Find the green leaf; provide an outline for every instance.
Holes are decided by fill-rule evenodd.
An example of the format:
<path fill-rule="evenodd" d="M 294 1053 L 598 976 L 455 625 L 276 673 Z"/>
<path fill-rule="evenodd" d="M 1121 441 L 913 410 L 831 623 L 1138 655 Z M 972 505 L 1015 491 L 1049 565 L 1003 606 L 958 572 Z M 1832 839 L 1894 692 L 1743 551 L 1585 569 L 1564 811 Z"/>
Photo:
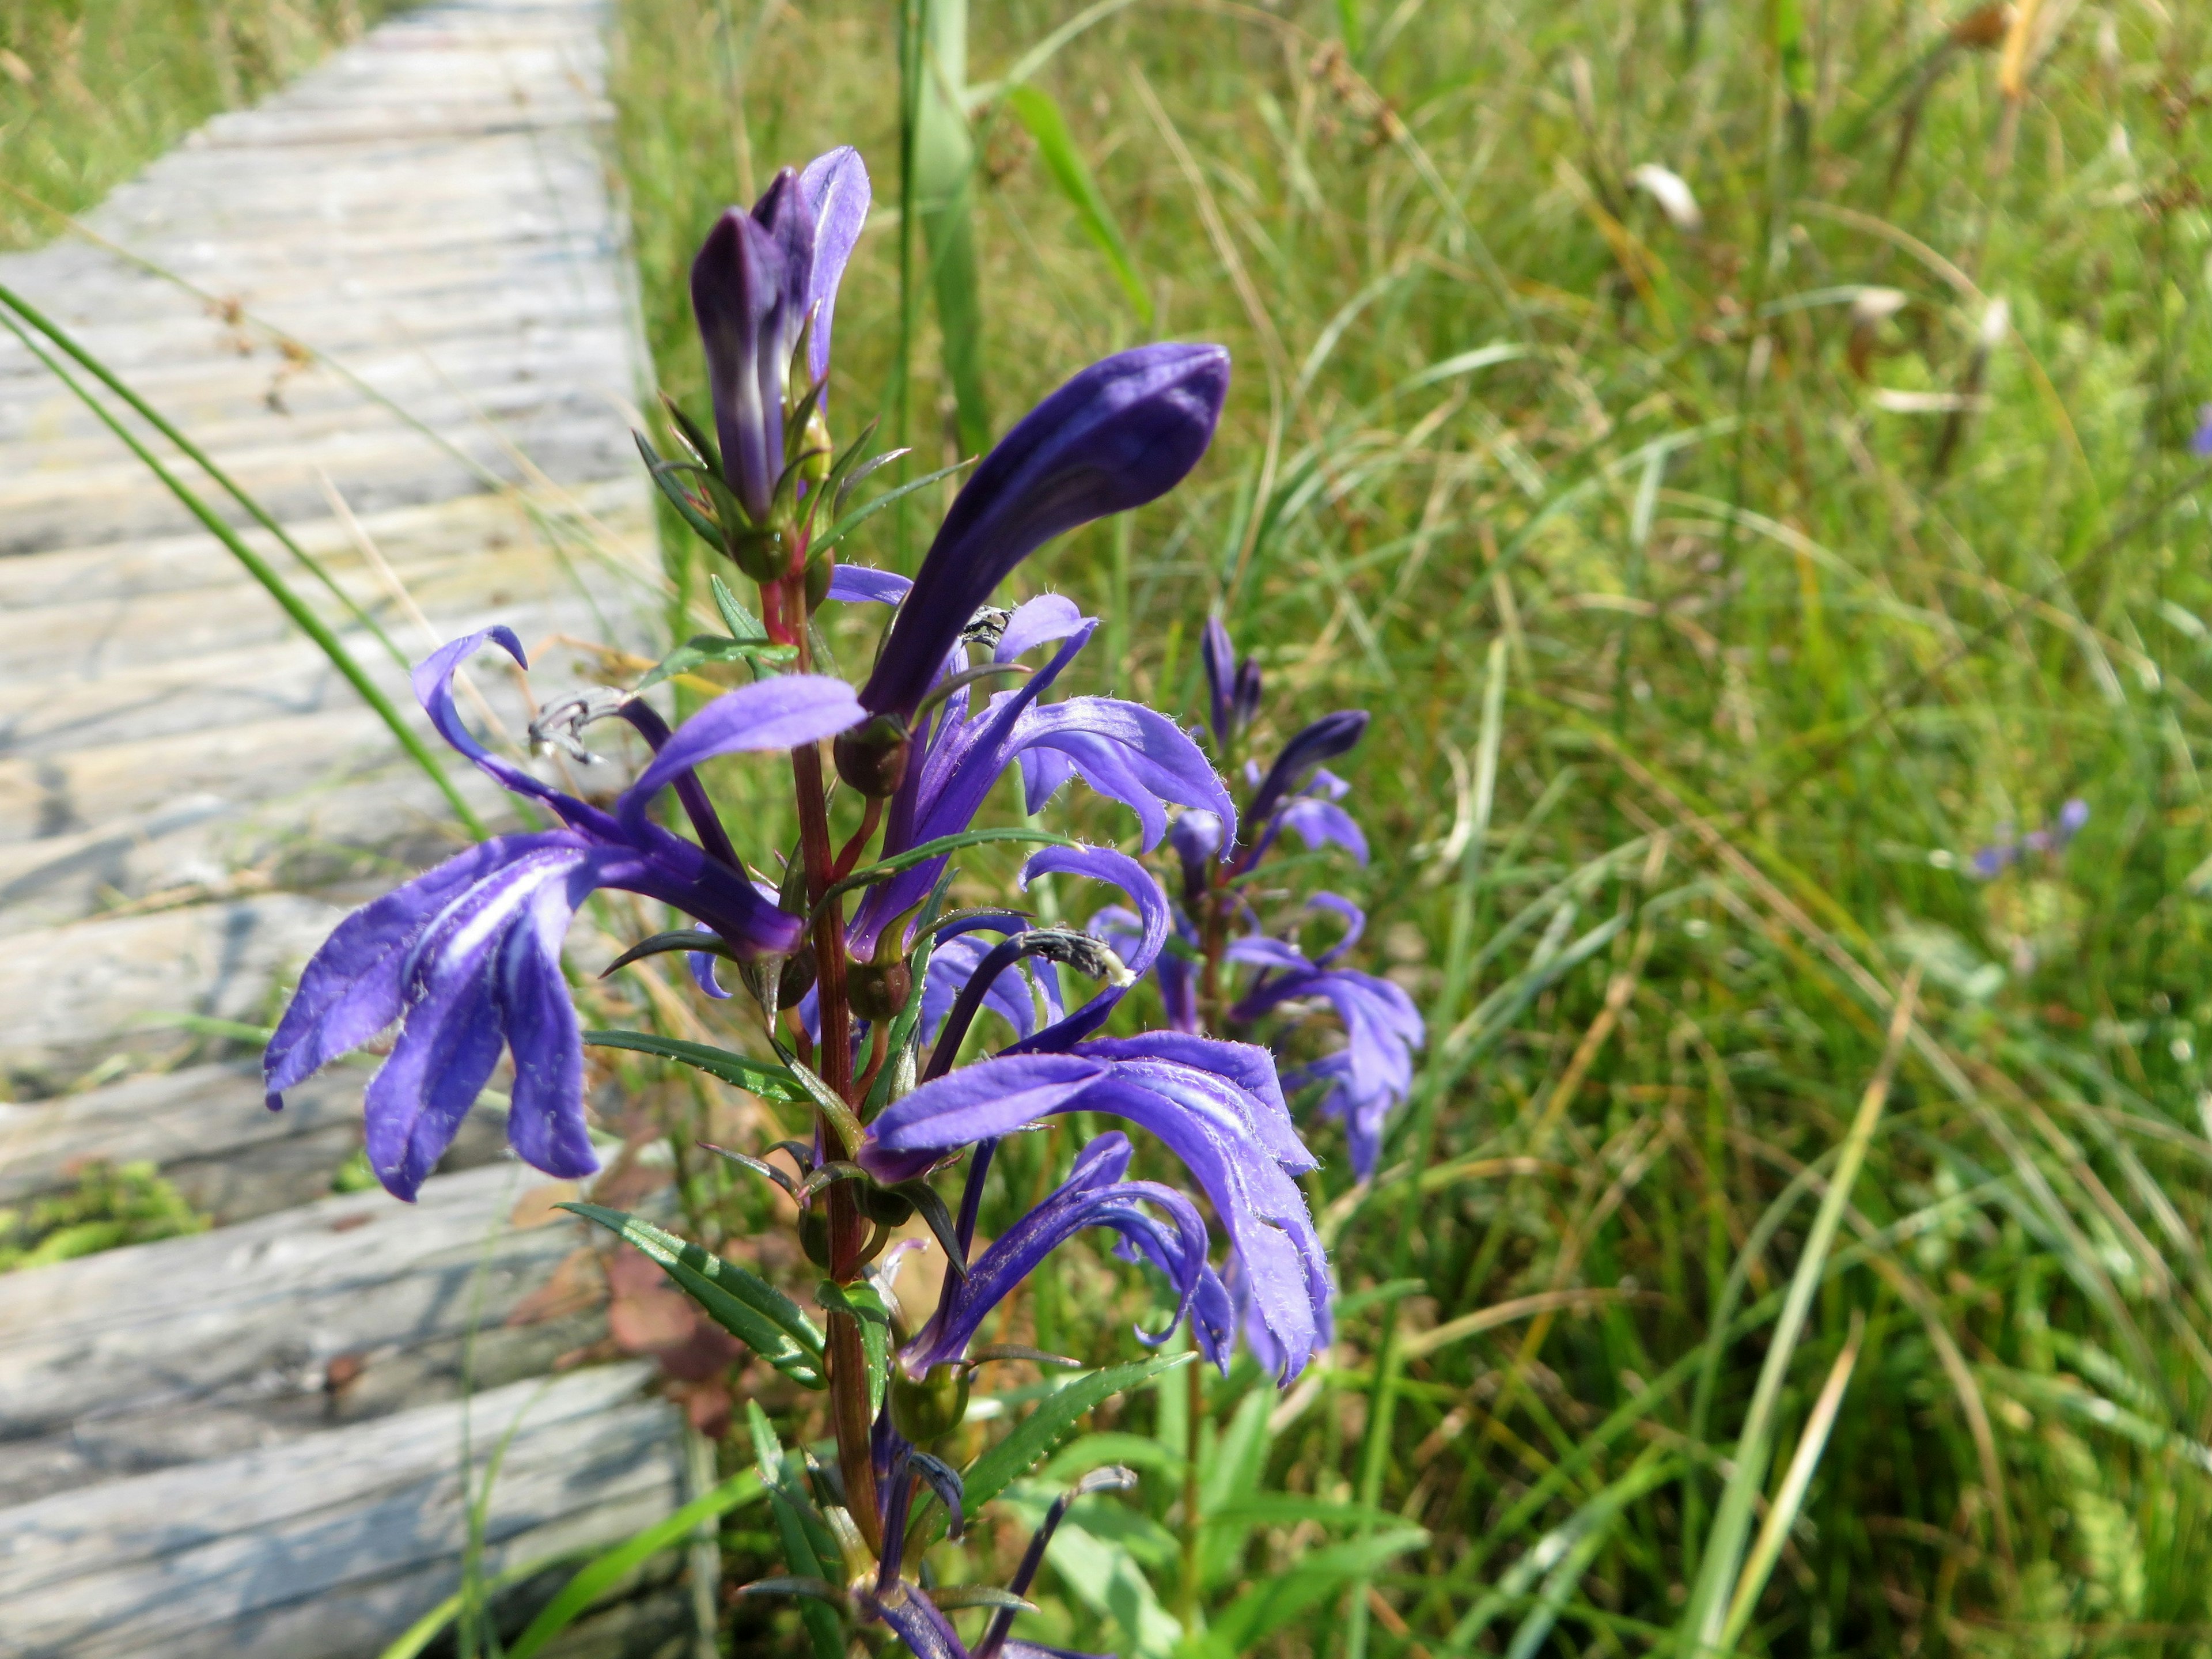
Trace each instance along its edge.
<path fill-rule="evenodd" d="M 1050 1452 L 1054 1445 L 1079 1419 L 1104 1401 L 1189 1362 L 1194 1356 L 1188 1351 L 1133 1362 L 1076 1377 L 1050 1395 L 1013 1431 L 983 1454 L 963 1474 L 963 1504 L 975 1512 Z"/>
<path fill-rule="evenodd" d="M 784 1477 L 785 1457 L 772 1426 L 756 1399 L 747 1401 L 748 1424 L 755 1449 L 758 1474 L 768 1492 L 786 1563 L 795 1575 L 822 1577 L 824 1556 L 807 1523 L 811 1511 L 789 1487 Z M 846 1646 L 841 1621 L 831 1607 L 810 1600 L 800 1602 L 800 1614 L 817 1659 L 844 1659 Z"/>
<path fill-rule="evenodd" d="M 696 636 L 665 658 L 639 682 L 635 689 L 639 691 L 700 666 L 743 661 L 755 667 L 780 667 L 797 659 L 796 647 L 767 641 L 706 635 Z"/>
<path fill-rule="evenodd" d="M 904 497 L 973 464 L 972 459 L 942 468 L 918 478 L 899 484 L 840 517 L 825 534 L 812 540 L 810 551 L 819 551 L 836 544 L 867 519 Z"/>
<path fill-rule="evenodd" d="M 1151 1472 L 1175 1483 L 1182 1481 L 1185 1459 L 1150 1437 L 1116 1431 L 1100 1431 L 1081 1436 L 1061 1449 L 1046 1465 L 1040 1478 L 1048 1483 L 1066 1484 L 1099 1468 L 1119 1465 Z"/>
<path fill-rule="evenodd" d="M 765 1485 L 757 1470 L 740 1471 L 677 1511 L 595 1558 L 577 1571 L 507 1650 L 507 1659 L 530 1659 L 650 1557 L 684 1542 L 696 1528 L 763 1497 Z"/>
<path fill-rule="evenodd" d="M 825 1387 L 823 1334 L 797 1304 L 778 1290 L 738 1266 L 624 1212 L 585 1203 L 568 1203 L 560 1206 L 606 1228 L 662 1267 L 671 1279 L 724 1328 L 780 1370 L 809 1389 Z"/>
<path fill-rule="evenodd" d="M 1049 1547 L 1047 1559 L 1063 1583 L 1097 1613 L 1113 1618 L 1124 1633 L 1120 1650 L 1127 1659 L 1169 1659 L 1182 1647 L 1183 1626 L 1163 1607 L 1152 1587 L 1152 1577 L 1171 1565 L 1176 1551 L 1174 1536 L 1142 1512 L 1122 1504 L 1093 1499 L 1077 1503 L 1067 1513 Z M 1031 1528 L 1042 1521 L 1048 1506 L 1060 1494 L 1026 1481 L 1006 1494 L 1008 1505 Z"/>
<path fill-rule="evenodd" d="M 611 1048 L 647 1054 L 685 1064 L 772 1102 L 792 1103 L 806 1102 L 811 1097 L 803 1085 L 781 1066 L 768 1065 L 742 1054 L 703 1044 L 641 1032 L 611 1030 L 585 1031 L 582 1040 L 588 1046 Z"/>
<path fill-rule="evenodd" d="M 719 574 L 709 574 L 710 589 L 718 611 L 732 637 L 739 640 L 765 641 L 768 637 L 763 623 L 739 601 Z"/>
<path fill-rule="evenodd" d="M 881 1413 L 887 1383 L 891 1315 L 876 1287 L 862 1280 L 843 1287 L 826 1279 L 817 1287 L 817 1302 L 823 1309 L 842 1311 L 854 1316 L 860 1327 L 869 1391 L 869 1413 L 872 1422 Z"/>
<path fill-rule="evenodd" d="M 1265 1578 L 1221 1612 L 1206 1633 L 1206 1649 L 1228 1656 L 1249 1654 L 1267 1637 L 1312 1608 L 1334 1598 L 1347 1583 L 1369 1577 L 1392 1558 L 1427 1544 L 1430 1534 L 1419 1528 L 1404 1528 L 1315 1551 L 1298 1558 L 1295 1571 Z"/>
<path fill-rule="evenodd" d="M 1074 210 L 1083 229 L 1107 261 L 1144 326 L 1150 330 L 1153 322 L 1152 307 L 1118 226 L 1084 157 L 1069 132 L 1058 103 L 1041 88 L 1019 85 L 1007 92 L 1005 104 L 1036 141 L 1042 160 Z"/>

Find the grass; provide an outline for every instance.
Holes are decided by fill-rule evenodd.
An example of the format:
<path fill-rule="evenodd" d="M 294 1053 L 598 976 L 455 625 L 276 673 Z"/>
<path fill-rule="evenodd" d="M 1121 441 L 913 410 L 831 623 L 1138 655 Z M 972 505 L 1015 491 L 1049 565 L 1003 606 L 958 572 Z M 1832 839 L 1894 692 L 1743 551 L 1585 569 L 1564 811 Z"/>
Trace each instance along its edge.
<path fill-rule="evenodd" d="M 33 246 L 52 238 L 59 223 L 37 204 L 72 214 L 90 205 L 210 116 L 252 101 L 400 6 L 400 0 L 0 0 L 0 179 L 14 188 L 0 194 L 0 249 Z"/>
<path fill-rule="evenodd" d="M 1256 1641 L 1261 1653 L 1686 1653 L 1701 1638 L 1772 1654 L 2212 1654 L 2212 1273 L 2208 1273 L 2204 748 L 2212 685 L 2203 465 L 2187 449 L 2208 380 L 2209 14 L 2193 6 L 1662 5 L 1145 0 L 1105 16 L 1036 70 L 1117 234 L 1106 239 L 1017 99 L 978 112 L 973 195 L 980 306 L 948 355 L 923 307 L 907 439 L 939 465 L 976 407 L 938 368 L 971 351 L 997 428 L 1082 362 L 1156 331 L 1229 343 L 1239 378 L 1212 459 L 1169 504 L 1059 545 L 1024 570 L 1112 618 L 1085 683 L 1196 712 L 1194 633 L 1210 607 L 1267 658 L 1276 730 L 1340 705 L 1376 714 L 1355 775 L 1375 863 L 1324 873 L 1373 909 L 1375 951 L 1430 1010 L 1432 1041 L 1383 1183 L 1356 1197 L 1324 1133 L 1346 1291 L 1413 1279 L 1346 1317 L 1333 1371 L 1262 1439 L 1266 1488 L 1372 1504 L 1426 1531 L 1344 1570 L 1355 1586 Z M 682 274 L 714 211 L 834 142 L 861 145 L 884 202 L 838 307 L 837 421 L 899 408 L 898 40 L 890 5 L 623 0 L 618 133 L 662 382 L 703 408 Z M 1297 1557 L 1391 1537 L 1375 1522 L 1348 1539 L 1292 1523 L 1242 1531 L 1206 1582 L 1216 1618 Z M 1070 1640 L 1147 1652 L 1105 1553 L 1053 1590 Z M 988 82 L 1073 9 L 1003 0 L 969 9 L 967 81 Z M 2071 798 L 2091 808 L 2079 840 L 1977 880 L 1972 854 L 2048 823 Z M 1636 171 L 1655 163 L 1687 180 L 1702 222 L 1672 223 Z M 1100 1341 L 1072 1292 L 1030 1316 L 1076 1352 Z M 1176 1524 L 1175 1479 L 1150 1480 L 1131 1527 Z M 1489 662 L 1504 690 L 1492 771 L 1480 738 Z M 1243 1383 L 1207 1396 L 1209 1437 L 1242 1422 Z M 1181 1434 L 1165 1391 L 1123 1425 Z M 887 525 L 853 556 L 911 563 Z"/>

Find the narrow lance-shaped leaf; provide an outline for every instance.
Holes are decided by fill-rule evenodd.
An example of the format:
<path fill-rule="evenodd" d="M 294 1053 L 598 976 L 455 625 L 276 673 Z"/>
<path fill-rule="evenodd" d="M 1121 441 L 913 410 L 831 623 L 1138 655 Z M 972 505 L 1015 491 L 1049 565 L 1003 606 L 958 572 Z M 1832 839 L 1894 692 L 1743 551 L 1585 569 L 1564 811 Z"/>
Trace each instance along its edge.
<path fill-rule="evenodd" d="M 737 1053 L 693 1042 L 630 1030 L 586 1030 L 581 1039 L 587 1046 L 617 1048 L 650 1054 L 690 1066 L 772 1102 L 792 1103 L 807 1102 L 812 1097 L 794 1077 L 780 1066 L 769 1065 Z"/>
<path fill-rule="evenodd" d="M 672 1281 L 723 1328 L 775 1368 L 807 1388 L 824 1387 L 823 1343 L 820 1331 L 791 1298 L 743 1268 L 627 1213 L 583 1202 L 560 1206 L 608 1230 L 659 1265 Z"/>

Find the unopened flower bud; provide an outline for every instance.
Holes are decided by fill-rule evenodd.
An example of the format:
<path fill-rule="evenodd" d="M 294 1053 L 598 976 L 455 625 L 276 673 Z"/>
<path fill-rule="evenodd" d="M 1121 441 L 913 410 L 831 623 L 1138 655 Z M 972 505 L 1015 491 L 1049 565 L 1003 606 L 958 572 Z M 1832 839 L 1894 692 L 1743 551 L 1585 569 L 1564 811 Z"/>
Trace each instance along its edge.
<path fill-rule="evenodd" d="M 783 959 L 779 975 L 778 1005 L 779 1008 L 796 1008 L 813 986 L 817 975 L 817 960 L 811 942 L 804 942 L 793 955 Z"/>
<path fill-rule="evenodd" d="M 902 723 L 892 716 L 880 715 L 837 735 L 833 743 L 834 759 L 840 779 L 868 799 L 886 799 L 896 793 L 903 779 L 908 762 L 911 742 Z"/>
<path fill-rule="evenodd" d="M 921 1447 L 929 1444 L 952 1432 L 963 1420 L 969 1400 L 970 1376 L 965 1365 L 942 1364 L 931 1367 L 921 1379 L 910 1379 L 894 1366 L 890 1381 L 890 1402 L 895 1428 L 909 1441 Z"/>
<path fill-rule="evenodd" d="M 904 961 L 895 960 L 886 963 L 872 962 L 850 964 L 848 970 L 848 998 L 854 1012 L 874 1024 L 893 1018 L 904 1006 L 911 990 L 912 976 Z"/>

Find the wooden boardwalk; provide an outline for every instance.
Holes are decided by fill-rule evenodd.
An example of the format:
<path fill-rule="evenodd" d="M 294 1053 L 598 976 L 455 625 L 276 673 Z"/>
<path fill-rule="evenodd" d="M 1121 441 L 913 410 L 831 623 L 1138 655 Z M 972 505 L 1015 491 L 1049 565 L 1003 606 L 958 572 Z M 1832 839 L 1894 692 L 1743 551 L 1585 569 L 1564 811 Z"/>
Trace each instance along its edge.
<path fill-rule="evenodd" d="M 0 1656 L 323 1659 L 372 1655 L 457 1582 L 463 1376 L 479 1454 L 528 1408 L 491 1511 L 495 1570 L 625 1534 L 681 1499 L 684 1453 L 676 1417 L 627 1365 L 533 1379 L 605 1331 L 589 1307 L 516 1324 L 508 1316 L 583 1240 L 483 1125 L 410 1210 L 374 1192 L 333 1197 L 331 1177 L 357 1143 L 361 1069 L 337 1068 L 267 1115 L 251 1059 L 210 1044 L 207 1019 L 266 1024 L 278 989 L 349 905 L 454 848 L 450 811 L 358 698 L 234 560 L 11 335 L 0 341 L 0 1206 L 70 1183 L 88 1158 L 152 1161 L 218 1224 L 213 1231 L 0 1277 Z M 66 326 L 275 512 L 407 653 L 495 619 L 547 649 L 538 696 L 570 684 L 571 640 L 639 644 L 653 590 L 649 510 L 627 428 L 647 375 L 604 150 L 604 10 L 591 0 L 435 0 L 378 30 L 257 109 L 220 117 L 89 216 L 95 235 L 0 259 L 0 279 Z M 681 1631 L 632 1613 L 565 1652 L 688 1651 Z M 359 626 L 343 630 L 354 653 L 412 714 L 403 672 Z M 514 732 L 529 690 L 488 670 L 477 678 Z M 343 612 L 258 532 L 252 538 L 335 624 Z M 501 805 L 471 774 L 463 786 L 488 817 Z"/>

